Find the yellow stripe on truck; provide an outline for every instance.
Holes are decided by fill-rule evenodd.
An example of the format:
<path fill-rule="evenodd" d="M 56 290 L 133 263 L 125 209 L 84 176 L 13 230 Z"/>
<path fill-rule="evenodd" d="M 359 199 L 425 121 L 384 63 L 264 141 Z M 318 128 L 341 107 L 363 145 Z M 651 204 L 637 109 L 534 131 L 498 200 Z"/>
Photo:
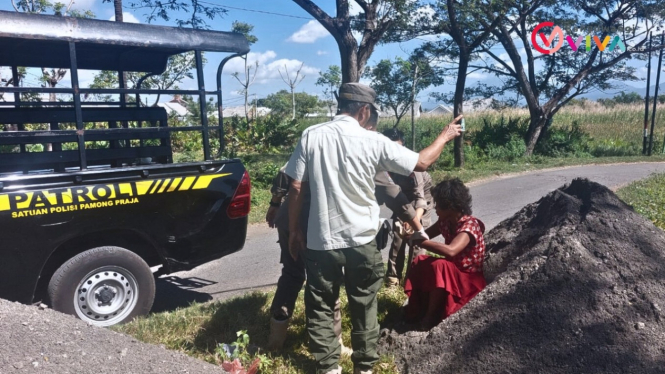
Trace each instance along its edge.
<path fill-rule="evenodd" d="M 127 204 L 139 202 L 137 197 L 152 194 L 204 189 L 209 187 L 213 180 L 227 176 L 232 173 L 147 180 L 142 180 L 134 182 L 111 184 L 89 185 L 24 192 L 16 192 L 0 194 L 0 211 L 12 211 L 12 217 L 20 217 L 66 211 Z"/>

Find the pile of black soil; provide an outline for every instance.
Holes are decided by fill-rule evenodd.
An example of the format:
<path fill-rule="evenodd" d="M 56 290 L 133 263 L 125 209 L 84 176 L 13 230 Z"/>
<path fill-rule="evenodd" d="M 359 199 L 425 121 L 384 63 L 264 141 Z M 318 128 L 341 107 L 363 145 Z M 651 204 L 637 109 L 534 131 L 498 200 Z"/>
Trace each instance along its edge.
<path fill-rule="evenodd" d="M 485 263 L 485 273 L 489 283 L 486 289 L 462 309 L 428 333 L 413 332 L 401 334 L 393 331 L 383 336 L 380 343 L 383 353 L 394 354 L 402 373 L 654 373 L 665 373 L 665 324 L 663 312 L 665 305 L 665 233 L 634 211 L 606 187 L 582 178 L 549 194 L 536 203 L 530 204 L 485 235 L 489 257 Z"/>

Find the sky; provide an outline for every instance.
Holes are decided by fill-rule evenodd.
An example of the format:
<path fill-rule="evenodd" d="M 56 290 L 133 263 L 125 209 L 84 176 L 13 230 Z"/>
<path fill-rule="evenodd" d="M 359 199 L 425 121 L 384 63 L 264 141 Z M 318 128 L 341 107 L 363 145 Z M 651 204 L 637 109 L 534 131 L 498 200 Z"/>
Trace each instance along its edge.
<path fill-rule="evenodd" d="M 288 87 L 279 75 L 280 69 L 284 75 L 285 69 L 293 76 L 300 65 L 304 63 L 302 70 L 306 78 L 296 87 L 296 92 L 305 92 L 322 96 L 322 87 L 314 85 L 320 72 L 324 71 L 331 65 L 340 65 L 340 57 L 336 43 L 331 35 L 300 7 L 290 0 L 205 0 L 206 3 L 226 6 L 229 12 L 223 17 L 208 21 L 210 29 L 229 32 L 232 23 L 236 20 L 254 25 L 253 34 L 258 37 L 258 42 L 251 47 L 249 61 L 259 61 L 259 71 L 255 82 L 250 88 L 251 98 L 261 98 Z M 223 80 L 224 106 L 242 105 L 243 99 L 239 92 L 242 87 L 231 75 L 234 71 L 242 71 L 243 63 L 241 59 L 233 59 L 226 67 Z M 392 59 L 405 56 L 424 41 L 415 40 L 404 43 L 397 43 L 377 46 L 368 64 L 373 65 L 382 59 Z M 76 0 L 73 8 L 81 10 L 92 10 L 98 19 L 113 20 L 113 3 L 104 3 L 100 0 Z M 211 90 L 214 86 L 217 65 L 224 55 L 210 53 L 206 55 L 208 62 L 205 68 L 206 86 Z M 429 98 L 429 92 L 450 92 L 453 88 L 450 78 L 444 86 L 428 89 L 420 94 L 419 98 L 424 107 L 433 107 L 437 104 Z M 125 0 L 125 22 L 145 22 L 147 14 L 145 9 L 132 10 L 129 5 L 133 0 Z M 473 86 L 476 82 L 493 83 L 499 82 L 494 76 L 483 72 L 474 72 L 468 77 L 467 86 Z M 83 87 L 90 83 L 96 72 L 83 70 L 80 74 L 81 83 Z M 646 77 L 646 61 L 635 61 L 630 63 L 637 68 L 639 77 Z M 330 14 L 334 14 L 334 1 L 315 1 Z M 180 88 L 194 89 L 196 85 L 194 81 L 184 81 Z M 0 10 L 12 10 L 9 0 L 1 1 Z M 617 92 L 613 91 L 608 93 L 593 93 L 590 97 L 603 97 L 612 96 Z M 40 71 L 33 69 L 29 76 L 35 83 Z M 630 82 L 628 86 L 645 87 L 645 82 Z M 152 23 L 173 26 L 175 22 L 165 22 L 160 20 Z M 507 59 L 507 55 L 499 47 L 496 52 Z M 173 18 L 183 18 L 187 15 L 173 14 Z M 60 85 L 69 85 L 66 77 Z M 524 45 L 519 45 L 520 51 L 524 55 Z M 655 77 L 655 65 L 652 70 L 652 77 Z M 657 58 L 651 64 L 656 65 Z M 7 73 L 0 70 L 0 75 Z M 626 87 L 630 90 L 635 87 Z"/>

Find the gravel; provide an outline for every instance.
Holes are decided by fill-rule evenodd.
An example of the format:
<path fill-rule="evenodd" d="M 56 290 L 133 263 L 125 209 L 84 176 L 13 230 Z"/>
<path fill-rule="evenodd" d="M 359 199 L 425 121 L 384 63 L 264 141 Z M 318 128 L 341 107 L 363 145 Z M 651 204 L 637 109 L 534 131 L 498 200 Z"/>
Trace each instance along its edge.
<path fill-rule="evenodd" d="M 56 373 L 60 374 L 73 373 L 121 373 L 125 374 L 166 373 L 224 373 L 220 368 L 177 352 L 168 350 L 162 347 L 142 343 L 131 337 L 102 328 L 93 326 L 71 316 L 59 313 L 43 307 L 25 305 L 0 299 L 0 373 Z"/>
<path fill-rule="evenodd" d="M 524 208 L 485 235 L 489 257 L 485 263 L 485 274 L 490 282 L 485 290 L 462 309 L 429 332 L 384 332 L 380 344 L 382 352 L 395 355 L 402 373 L 554 373 L 662 373 L 665 366 L 665 323 L 662 309 L 665 304 L 665 233 L 624 203 L 605 186 L 582 179 L 577 179 Z"/>

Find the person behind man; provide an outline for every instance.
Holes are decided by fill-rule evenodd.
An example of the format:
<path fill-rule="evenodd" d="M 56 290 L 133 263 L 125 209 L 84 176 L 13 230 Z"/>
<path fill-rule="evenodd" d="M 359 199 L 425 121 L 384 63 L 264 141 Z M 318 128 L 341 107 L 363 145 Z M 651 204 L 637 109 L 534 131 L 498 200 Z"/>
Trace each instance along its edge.
<path fill-rule="evenodd" d="M 416 215 L 416 220 L 421 223 L 424 228 L 430 226 L 430 214 L 432 206 L 432 197 L 431 193 L 432 181 L 431 177 L 427 171 L 421 172 L 417 171 L 408 176 L 397 175 L 390 172 L 390 178 L 401 190 L 415 209 Z M 389 286 L 399 285 L 402 278 L 406 256 L 406 249 L 407 241 L 403 239 L 401 231 L 410 231 L 410 224 L 400 219 L 396 216 L 393 216 L 393 239 L 389 253 L 388 266 L 386 273 L 386 284 Z M 383 131 L 383 135 L 400 145 L 404 145 L 404 133 L 398 129 L 392 128 L 387 130 Z M 414 251 L 418 254 L 418 249 L 411 245 L 408 263 L 412 260 Z"/>
<path fill-rule="evenodd" d="M 339 114 L 332 121 L 311 127 L 304 131 L 284 172 L 293 179 L 289 192 L 289 249 L 294 258 L 304 257 L 307 276 L 305 299 L 310 352 L 314 356 L 318 374 L 342 373 L 339 364 L 340 346 L 333 328 L 333 310 L 343 281 L 347 293 L 351 318 L 354 373 L 359 374 L 371 373 L 373 365 L 378 361 L 377 344 L 379 332 L 376 295 L 382 283 L 384 272 L 382 257 L 374 239 L 379 226 L 379 209 L 374 192 L 376 173 L 382 170 L 408 175 L 415 170 L 424 171 L 439 157 L 445 145 L 460 134 L 459 117 L 446 127 L 431 145 L 417 154 L 391 141 L 382 135 L 363 128 L 378 109 L 374 102 L 376 94 L 370 87 L 357 83 L 344 83 L 339 90 Z M 303 200 L 303 190 L 310 188 L 311 202 L 306 243 L 299 221 Z"/>
<path fill-rule="evenodd" d="M 293 312 L 298 295 L 306 279 L 305 266 L 302 256 L 295 259 L 291 257 L 288 247 L 289 236 L 288 227 L 288 204 L 281 204 L 287 195 L 291 179 L 284 172 L 286 165 L 274 177 L 271 189 L 272 196 L 269 209 L 266 214 L 266 221 L 271 228 L 277 228 L 279 245 L 281 250 L 280 259 L 282 266 L 282 273 L 278 281 L 277 288 L 271 306 L 270 334 L 267 347 L 271 350 L 282 349 L 287 333 L 288 324 Z M 382 174 L 387 176 L 387 172 L 379 172 L 375 178 L 376 183 L 375 194 L 380 205 L 384 204 L 403 222 L 408 222 L 415 227 L 416 231 L 424 231 L 417 218 L 415 210 L 407 198 L 395 184 L 382 181 Z M 341 339 L 341 306 L 338 300 L 335 305 L 333 323 L 335 333 L 340 343 L 342 354 L 347 355 L 352 353 L 351 349 L 344 346 Z M 310 194 L 308 190 L 304 191 L 305 195 L 300 218 L 300 226 L 303 232 L 307 232 L 307 223 L 309 214 Z M 375 131 L 378 123 L 378 115 L 373 115 L 365 126 L 367 130 Z M 425 234 L 422 239 L 427 239 Z"/>

